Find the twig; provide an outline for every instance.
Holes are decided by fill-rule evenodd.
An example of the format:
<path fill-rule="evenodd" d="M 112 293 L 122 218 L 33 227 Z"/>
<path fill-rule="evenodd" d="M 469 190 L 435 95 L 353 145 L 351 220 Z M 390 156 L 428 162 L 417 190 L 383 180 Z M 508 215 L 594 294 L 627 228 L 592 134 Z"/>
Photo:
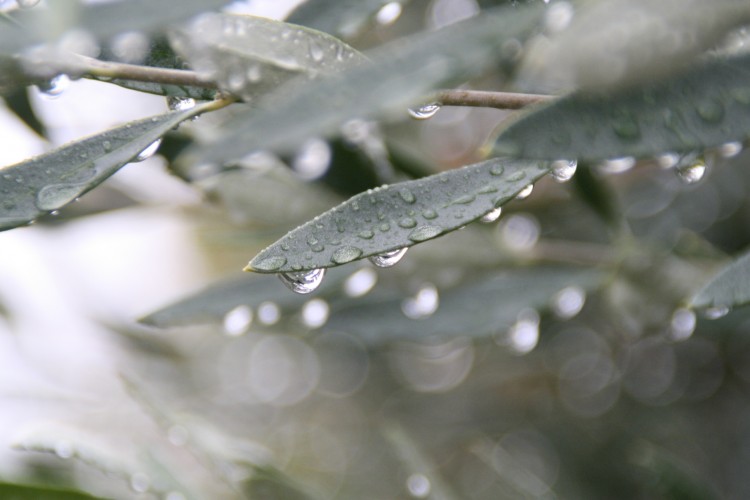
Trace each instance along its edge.
<path fill-rule="evenodd" d="M 443 106 L 452 106 L 485 107 L 510 110 L 516 110 L 533 104 L 550 100 L 553 96 L 546 95 L 500 92 L 468 90 L 440 90 L 434 96 L 434 100 Z"/>
<path fill-rule="evenodd" d="M 206 79 L 195 71 L 160 68 L 99 60 L 82 56 L 78 57 L 82 70 L 88 75 L 99 78 L 121 79 L 153 83 L 186 86 L 192 86 L 213 89 L 217 88 L 216 82 Z"/>

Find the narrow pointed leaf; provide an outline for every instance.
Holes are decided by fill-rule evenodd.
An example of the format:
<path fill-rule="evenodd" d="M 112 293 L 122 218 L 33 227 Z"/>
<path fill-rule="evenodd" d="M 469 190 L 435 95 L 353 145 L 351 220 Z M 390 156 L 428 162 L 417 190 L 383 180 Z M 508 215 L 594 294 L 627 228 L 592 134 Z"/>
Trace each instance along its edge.
<path fill-rule="evenodd" d="M 213 103 L 208 103 L 190 110 L 170 113 L 129 123 L 125 125 L 64 146 L 50 152 L 11 166 L 0 168 L 0 231 L 24 225 L 47 213 L 61 208 L 95 187 L 133 159 L 146 148 L 184 120 L 196 115 L 210 107 Z"/>
<path fill-rule="evenodd" d="M 306 26 L 338 36 L 346 38 L 356 35 L 375 15 L 383 6 L 392 2 L 388 0 L 358 0 L 347 2 L 342 2 L 335 0 L 308 0 L 297 6 L 287 19 L 288 22 Z M 396 3 L 402 5 L 408 3 L 408 0 L 402 0 Z"/>
<path fill-rule="evenodd" d="M 251 101 L 276 89 L 284 82 L 301 75 L 311 78 L 319 74 L 336 72 L 348 66 L 360 64 L 366 60 L 359 52 L 339 40 L 324 33 L 307 28 L 260 17 L 228 14 L 208 14 L 199 17 L 185 28 L 175 31 L 170 38 L 176 50 L 196 70 L 206 74 L 224 90 L 240 97 L 246 101 Z"/>
<path fill-rule="evenodd" d="M 696 308 L 710 308 L 714 307 L 731 308 L 750 304 L 750 252 L 747 252 L 723 268 L 690 299 L 690 306 Z"/>
<path fill-rule="evenodd" d="M 647 157 L 666 152 L 685 153 L 717 146 L 726 142 L 742 140 L 750 135 L 750 56 L 744 55 L 727 59 L 718 59 L 696 66 L 686 73 L 657 83 L 635 87 L 605 95 L 597 95 L 580 92 L 536 108 L 509 125 L 497 138 L 496 151 L 503 154 L 525 158 L 544 159 L 579 159 L 595 161 L 624 156 Z"/>
<path fill-rule="evenodd" d="M 291 232 L 256 256 L 250 263 L 247 270 L 266 273 L 293 272 L 330 267 L 410 246 L 458 229 L 509 201 L 527 186 L 547 173 L 547 165 L 542 163 L 494 159 L 421 179 L 382 187 L 359 194 Z"/>
<path fill-rule="evenodd" d="M 258 149 L 275 150 L 292 149 L 306 139 L 314 136 L 335 134 L 343 123 L 352 118 L 366 118 L 394 113 L 406 117 L 406 107 L 425 97 L 431 91 L 441 86 L 455 84 L 480 74 L 491 65 L 511 62 L 511 55 L 501 49 L 508 40 L 523 41 L 537 25 L 541 10 L 534 8 L 513 9 L 508 8 L 481 15 L 436 31 L 425 32 L 389 43 L 366 54 L 373 63 L 347 68 L 341 73 L 325 77 L 301 87 L 291 82 L 264 99 L 264 109 L 251 109 L 239 114 L 221 129 L 214 142 L 190 149 L 181 160 L 187 164 L 226 161 L 243 157 L 248 153 Z"/>

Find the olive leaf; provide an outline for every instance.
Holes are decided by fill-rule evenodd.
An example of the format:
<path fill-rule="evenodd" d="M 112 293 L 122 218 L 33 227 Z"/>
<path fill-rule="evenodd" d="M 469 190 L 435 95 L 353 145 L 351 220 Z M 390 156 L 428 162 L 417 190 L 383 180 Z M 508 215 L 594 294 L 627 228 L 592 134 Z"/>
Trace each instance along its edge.
<path fill-rule="evenodd" d="M 750 135 L 750 54 L 729 58 L 718 58 L 691 68 L 688 72 L 651 84 L 634 87 L 607 94 L 579 92 L 538 107 L 521 116 L 501 132 L 495 145 L 496 152 L 516 157 L 540 159 L 572 159 L 596 161 L 625 156 L 646 157 L 661 153 L 687 153 L 743 139 Z"/>
<path fill-rule="evenodd" d="M 0 193 L 2 197 L 0 204 L 0 231 L 24 225 L 49 212 L 58 210 L 98 185 L 181 122 L 210 108 L 214 103 L 207 103 L 188 110 L 169 113 L 136 121 L 67 145 L 17 164 L 0 168 Z"/>
<path fill-rule="evenodd" d="M 534 7 L 498 9 L 435 31 L 424 32 L 383 45 L 366 54 L 373 63 L 344 68 L 341 73 L 326 76 L 300 87 L 291 82 L 264 99 L 264 109 L 249 109 L 239 113 L 217 131 L 214 141 L 189 149 L 178 161 L 187 165 L 229 161 L 240 158 L 253 151 L 291 149 L 313 136 L 335 134 L 343 123 L 354 118 L 365 118 L 397 112 L 399 116 L 406 116 L 406 108 L 440 86 L 458 83 L 482 73 L 492 64 L 512 62 L 515 56 L 502 48 L 507 41 L 524 41 L 537 25 L 542 10 Z"/>
<path fill-rule="evenodd" d="M 332 267 L 356 260 L 402 249 L 460 228 L 513 199 L 518 193 L 548 172 L 546 163 L 519 161 L 497 158 L 487 161 L 420 179 L 369 190 L 354 197 L 294 230 L 258 254 L 249 264 L 247 270 L 264 273 L 297 272 Z"/>
<path fill-rule="evenodd" d="M 343 3 L 336 0 L 307 0 L 294 9 L 287 19 L 288 22 L 306 26 L 338 36 L 346 38 L 356 35 L 378 11 L 387 4 L 398 4 L 399 9 L 409 0 L 401 0 L 397 2 L 386 0 L 359 0 Z"/>
<path fill-rule="evenodd" d="M 224 90 L 240 97 L 246 101 L 251 101 L 278 88 L 282 83 L 301 75 L 311 78 L 319 74 L 339 71 L 348 66 L 360 64 L 366 60 L 359 52 L 339 40 L 324 33 L 307 28 L 260 17 L 228 14 L 205 14 L 184 28 L 174 31 L 170 37 L 173 47 L 195 70 L 206 74 Z"/>
<path fill-rule="evenodd" d="M 690 307 L 703 309 L 710 308 L 726 309 L 747 305 L 750 301 L 750 252 L 746 252 L 724 267 L 699 290 L 689 301 Z"/>

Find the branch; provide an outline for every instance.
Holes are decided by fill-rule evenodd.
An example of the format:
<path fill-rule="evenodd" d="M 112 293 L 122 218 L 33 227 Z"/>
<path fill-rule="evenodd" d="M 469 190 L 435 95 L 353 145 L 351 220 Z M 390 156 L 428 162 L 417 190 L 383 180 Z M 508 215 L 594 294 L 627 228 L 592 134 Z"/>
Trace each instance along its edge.
<path fill-rule="evenodd" d="M 509 110 L 517 110 L 535 103 L 548 101 L 555 96 L 545 95 L 486 91 L 466 90 L 440 90 L 434 96 L 434 100 L 443 106 L 453 106 L 484 107 Z"/>

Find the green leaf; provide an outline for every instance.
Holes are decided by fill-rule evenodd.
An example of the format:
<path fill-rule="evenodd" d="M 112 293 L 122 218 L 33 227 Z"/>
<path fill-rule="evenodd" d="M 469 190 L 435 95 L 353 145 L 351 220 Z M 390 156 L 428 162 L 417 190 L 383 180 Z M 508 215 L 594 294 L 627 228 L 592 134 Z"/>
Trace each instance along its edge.
<path fill-rule="evenodd" d="M 386 44 L 366 54 L 373 63 L 347 68 L 342 72 L 299 87 L 292 83 L 279 89 L 265 100 L 263 109 L 250 109 L 237 115 L 218 131 L 215 142 L 190 149 L 181 159 L 185 164 L 219 162 L 240 158 L 255 150 L 272 150 L 291 149 L 312 136 L 335 134 L 343 123 L 353 118 L 366 118 L 395 112 L 399 116 L 406 116 L 406 108 L 440 86 L 458 83 L 480 74 L 492 64 L 511 61 L 511 56 L 501 48 L 509 40 L 524 40 L 535 27 L 540 16 L 540 10 L 535 8 L 508 8 L 481 15 L 436 31 L 425 32 Z"/>
<path fill-rule="evenodd" d="M 732 308 L 746 305 L 750 303 L 750 252 L 746 252 L 723 268 L 700 289 L 690 300 L 690 307 L 697 308 Z"/>
<path fill-rule="evenodd" d="M 0 483 L 0 497 L 11 500 L 90 500 L 100 497 L 95 497 L 83 492 L 72 490 L 62 489 L 50 486 L 36 485 L 28 485 L 5 483 Z"/>
<path fill-rule="evenodd" d="M 625 156 L 648 157 L 664 152 L 687 153 L 746 138 L 750 133 L 750 54 L 727 59 L 716 59 L 693 68 L 688 72 L 657 83 L 637 87 L 604 95 L 579 92 L 536 108 L 509 125 L 498 137 L 495 148 L 498 153 L 524 158 L 545 159 L 574 159 L 596 161 Z"/>
<path fill-rule="evenodd" d="M 383 6 L 392 2 L 388 0 L 359 0 L 343 3 L 336 0 L 308 0 L 297 6 L 287 19 L 288 22 L 306 26 L 344 38 L 351 37 L 359 33 L 362 29 Z M 409 0 L 402 0 L 396 3 L 402 5 L 407 4 Z"/>
<path fill-rule="evenodd" d="M 359 52 L 337 39 L 326 34 L 307 28 L 260 17 L 228 14 L 207 14 L 200 17 L 186 27 L 171 33 L 172 46 L 196 71 L 209 75 L 209 79 L 217 82 L 222 89 L 249 102 L 274 90 L 289 80 L 302 75 L 312 78 L 320 74 L 339 71 L 346 67 L 362 63 L 366 60 Z"/>
<path fill-rule="evenodd" d="M 458 229 L 513 199 L 516 194 L 548 172 L 546 163 L 493 159 L 484 162 L 420 179 L 374 189 L 357 195 L 291 232 L 258 254 L 250 263 L 247 270 L 265 273 L 296 272 L 330 267 L 411 246 Z"/>
<path fill-rule="evenodd" d="M 210 108 L 215 103 L 207 103 L 189 110 L 169 113 L 132 122 L 122 126 L 67 145 L 42 155 L 11 166 L 0 168 L 0 193 L 2 197 L 0 204 L 0 231 L 24 225 L 47 213 L 61 208 L 95 187 L 137 156 L 142 151 L 181 122 Z"/>
<path fill-rule="evenodd" d="M 31 129 L 41 137 L 46 137 L 46 127 L 39 119 L 33 109 L 30 102 L 28 92 L 26 88 L 22 87 L 16 89 L 5 96 L 5 101 L 9 109 Z"/>

